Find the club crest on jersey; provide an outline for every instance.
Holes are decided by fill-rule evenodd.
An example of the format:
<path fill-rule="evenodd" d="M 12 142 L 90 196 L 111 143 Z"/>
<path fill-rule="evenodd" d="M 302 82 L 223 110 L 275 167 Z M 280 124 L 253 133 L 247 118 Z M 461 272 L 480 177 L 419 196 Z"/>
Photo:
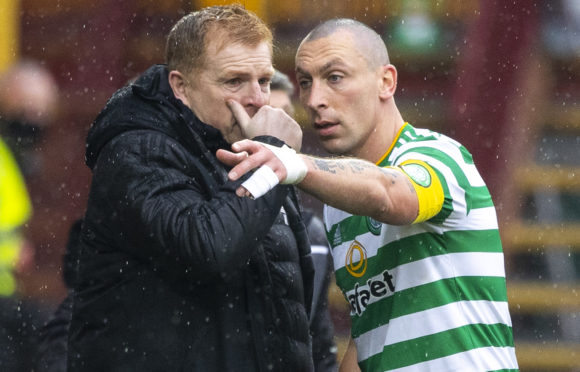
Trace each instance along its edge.
<path fill-rule="evenodd" d="M 346 254 L 345 261 L 345 268 L 352 276 L 356 277 L 360 277 L 364 275 L 366 271 L 368 262 L 367 253 L 365 249 L 360 242 L 354 240 L 351 244 Z"/>
<path fill-rule="evenodd" d="M 415 163 L 402 164 L 401 167 L 406 174 L 415 182 L 419 185 L 425 188 L 431 186 L 431 176 L 426 168 L 422 165 Z"/>
<path fill-rule="evenodd" d="M 378 236 L 380 234 L 382 226 L 382 223 L 378 221 L 367 216 L 366 221 L 367 227 L 371 233 Z"/>

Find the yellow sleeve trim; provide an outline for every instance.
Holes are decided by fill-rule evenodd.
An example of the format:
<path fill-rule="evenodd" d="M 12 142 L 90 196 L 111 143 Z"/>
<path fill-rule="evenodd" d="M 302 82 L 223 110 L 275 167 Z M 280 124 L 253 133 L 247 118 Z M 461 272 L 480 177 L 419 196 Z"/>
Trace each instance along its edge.
<path fill-rule="evenodd" d="M 437 215 L 442 209 L 444 201 L 444 194 L 440 179 L 435 172 L 432 167 L 425 162 L 420 160 L 407 160 L 397 166 L 410 180 L 416 192 L 418 198 L 419 210 L 417 218 L 412 223 L 418 223 L 423 222 Z"/>

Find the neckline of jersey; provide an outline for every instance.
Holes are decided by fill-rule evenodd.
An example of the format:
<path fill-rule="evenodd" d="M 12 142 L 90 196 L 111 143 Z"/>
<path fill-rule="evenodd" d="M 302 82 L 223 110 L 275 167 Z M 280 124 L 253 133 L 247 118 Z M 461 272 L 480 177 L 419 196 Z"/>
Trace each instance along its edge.
<path fill-rule="evenodd" d="M 382 157 L 375 163 L 377 166 L 381 164 L 384 160 L 391 152 L 398 141 L 400 136 L 409 123 L 405 122 L 399 130 L 393 141 L 388 149 Z"/>

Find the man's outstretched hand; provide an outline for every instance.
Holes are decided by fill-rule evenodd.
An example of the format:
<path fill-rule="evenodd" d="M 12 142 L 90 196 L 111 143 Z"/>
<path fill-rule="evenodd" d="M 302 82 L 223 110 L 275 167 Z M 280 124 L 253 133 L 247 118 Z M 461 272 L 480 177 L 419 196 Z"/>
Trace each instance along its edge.
<path fill-rule="evenodd" d="M 233 152 L 221 149 L 217 151 L 216 156 L 220 161 L 229 166 L 233 167 L 227 175 L 233 181 L 237 180 L 245 174 L 255 169 L 264 165 L 268 166 L 273 173 L 277 176 L 277 183 L 286 178 L 286 170 L 280 160 L 274 155 L 272 151 L 267 148 L 260 142 L 248 140 L 243 140 L 232 144 L 232 148 Z M 240 197 L 245 196 L 257 198 L 262 195 L 252 195 L 244 186 L 240 186 L 235 192 Z M 270 189 L 275 186 L 274 184 Z"/>
<path fill-rule="evenodd" d="M 234 168 L 227 174 L 231 180 L 236 180 L 252 170 L 256 169 L 258 170 L 235 191 L 238 196 L 249 196 L 257 198 L 269 191 L 279 183 L 288 184 L 298 184 L 306 175 L 307 171 L 307 167 L 301 157 L 292 149 L 286 146 L 278 147 L 249 140 L 243 140 L 233 144 L 232 147 L 233 152 L 221 149 L 216 154 L 217 158 L 225 164 Z"/>

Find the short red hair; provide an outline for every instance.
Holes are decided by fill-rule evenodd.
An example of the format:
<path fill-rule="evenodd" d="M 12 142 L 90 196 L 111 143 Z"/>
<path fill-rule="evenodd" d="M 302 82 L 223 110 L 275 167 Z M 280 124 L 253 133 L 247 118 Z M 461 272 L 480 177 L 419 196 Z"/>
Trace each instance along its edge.
<path fill-rule="evenodd" d="M 258 16 L 237 4 L 232 5 L 207 7 L 184 16 L 174 25 L 167 38 L 166 49 L 166 61 L 169 70 L 177 70 L 183 73 L 188 73 L 195 68 L 203 68 L 205 52 L 210 41 L 215 41 L 219 37 L 225 42 L 238 43 L 249 46 L 255 46 L 262 42 L 267 42 L 272 50 L 273 37 L 272 33 L 266 24 Z"/>

